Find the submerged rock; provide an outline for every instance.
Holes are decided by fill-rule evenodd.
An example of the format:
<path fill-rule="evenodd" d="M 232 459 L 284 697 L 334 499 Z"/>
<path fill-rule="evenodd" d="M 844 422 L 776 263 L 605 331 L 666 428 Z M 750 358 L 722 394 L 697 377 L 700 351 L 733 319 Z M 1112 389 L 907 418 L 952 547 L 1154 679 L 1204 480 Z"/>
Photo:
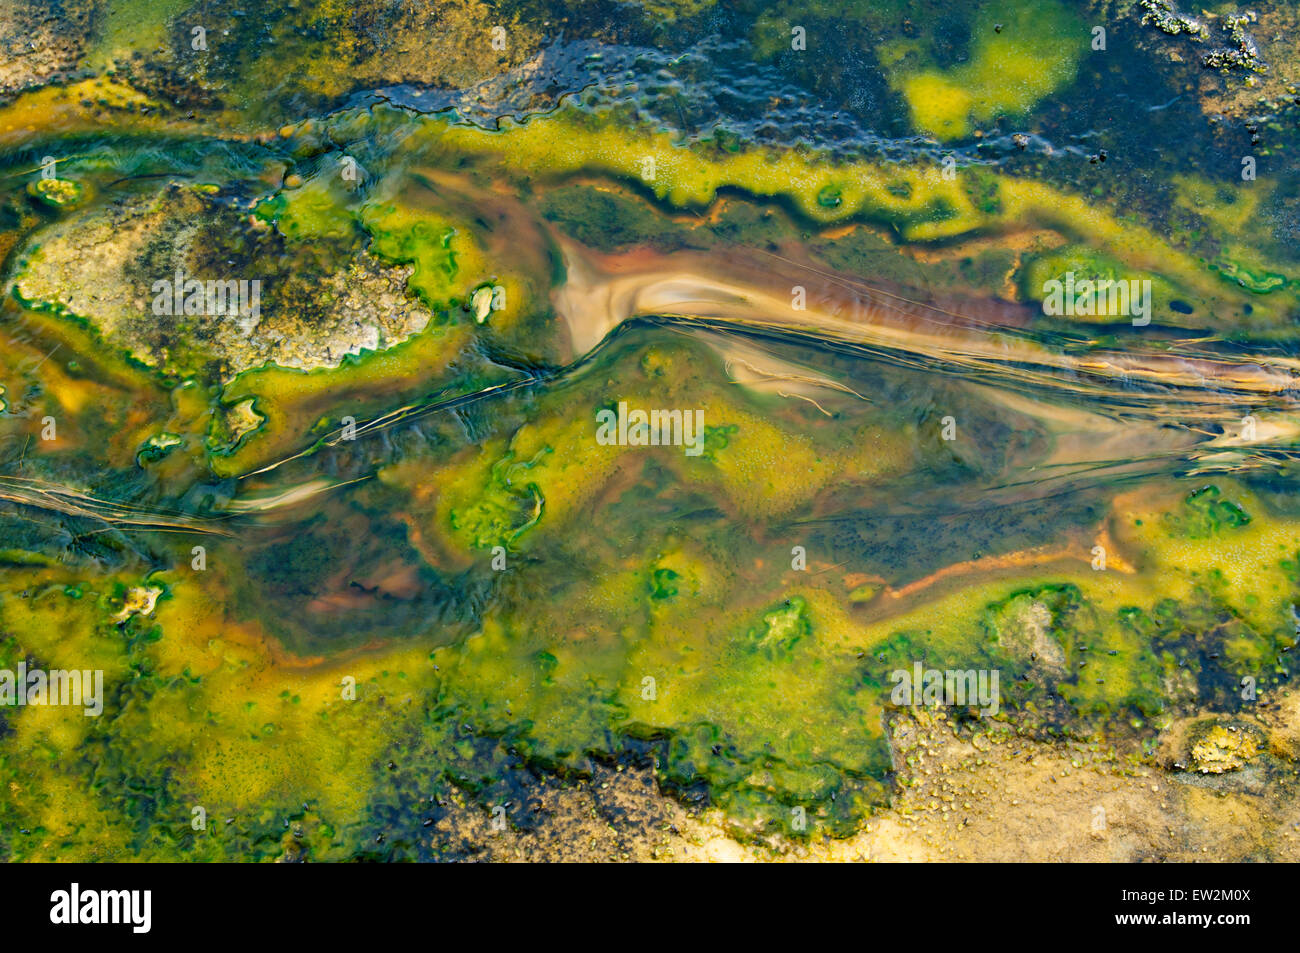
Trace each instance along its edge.
<path fill-rule="evenodd" d="M 129 588 L 122 607 L 115 615 L 110 617 L 113 622 L 122 623 L 134 615 L 150 616 L 153 612 L 158 598 L 164 593 L 162 588 L 151 586 Z"/>
<path fill-rule="evenodd" d="M 998 621 L 997 629 L 998 643 L 1013 657 L 1028 660 L 1034 669 L 1055 677 L 1065 674 L 1067 667 L 1065 653 L 1053 634 L 1053 616 L 1051 608 L 1043 601 L 1025 595 L 1013 599 L 1005 608 Z"/>
<path fill-rule="evenodd" d="M 1140 0 L 1141 23 L 1149 29 L 1137 42 L 1157 55 L 1177 64 L 1200 63 L 1199 75 L 1186 74 L 1189 90 L 1194 90 L 1204 114 L 1217 120 L 1225 117 L 1257 123 L 1270 121 L 1294 102 L 1296 85 L 1300 80 L 1300 63 L 1293 38 L 1300 23 L 1300 13 L 1293 5 L 1281 3 L 1248 10 L 1217 13 L 1202 11 L 1196 17 L 1180 11 L 1168 0 Z M 1247 126 L 1247 131 L 1255 133 L 1258 127 Z"/>
<path fill-rule="evenodd" d="M 74 206 L 82 199 L 84 192 L 83 187 L 77 182 L 65 179 L 53 178 L 42 178 L 28 185 L 28 193 L 43 203 L 56 208 L 66 208 Z"/>
<path fill-rule="evenodd" d="M 0 7 L 0 94 L 11 93 L 43 84 L 75 69 L 86 49 L 91 26 L 100 14 L 98 0 L 66 0 L 56 5 L 43 0 L 6 0 Z"/>
<path fill-rule="evenodd" d="M 1258 754 L 1260 746 L 1259 738 L 1253 730 L 1235 725 L 1214 724 L 1202 733 L 1193 742 L 1191 748 L 1191 769 L 1204 774 L 1220 774 L 1242 768 Z"/>
<path fill-rule="evenodd" d="M 423 330 L 434 315 L 405 290 L 412 266 L 380 264 L 364 250 L 308 257 L 286 246 L 283 238 L 271 230 L 254 227 L 233 201 L 202 187 L 173 183 L 154 196 L 129 196 L 79 213 L 36 234 L 7 290 L 34 308 L 62 312 L 82 320 L 142 363 L 170 373 L 184 373 L 215 364 L 226 378 L 269 363 L 303 369 L 338 366 L 345 356 L 392 346 Z"/>

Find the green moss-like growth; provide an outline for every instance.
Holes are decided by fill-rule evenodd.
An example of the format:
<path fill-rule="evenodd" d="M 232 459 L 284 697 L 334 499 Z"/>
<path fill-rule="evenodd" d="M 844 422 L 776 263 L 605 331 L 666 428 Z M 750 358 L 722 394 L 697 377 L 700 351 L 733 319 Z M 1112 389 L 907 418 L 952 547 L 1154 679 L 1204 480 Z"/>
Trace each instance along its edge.
<path fill-rule="evenodd" d="M 27 186 L 29 194 L 48 206 L 60 209 L 70 208 L 80 203 L 84 195 L 84 187 L 78 182 L 67 179 L 42 177 Z"/>
<path fill-rule="evenodd" d="M 1194 539 L 1207 539 L 1223 532 L 1248 525 L 1251 521 L 1250 515 L 1237 503 L 1223 497 L 1218 486 L 1208 485 L 1190 493 L 1184 503 L 1183 511 L 1169 516 L 1170 531 Z"/>
<path fill-rule="evenodd" d="M 549 447 L 544 447 L 530 460 L 516 460 L 511 450 L 493 465 L 486 484 L 474 502 L 462 508 L 453 508 L 450 512 L 451 526 L 475 548 L 509 547 L 542 518 L 545 501 L 536 483 L 530 479 L 530 472 L 554 451 Z"/>
<path fill-rule="evenodd" d="M 916 128 L 946 140 L 964 138 L 977 123 L 985 123 L 1000 115 L 1021 116 L 1039 101 L 1071 82 L 1086 45 L 1087 30 L 1074 13 L 1062 4 L 1010 0 L 982 6 L 970 28 L 970 55 L 962 64 L 942 69 L 923 60 L 921 45 L 904 39 L 892 40 L 881 52 L 894 86 L 906 97 Z"/>

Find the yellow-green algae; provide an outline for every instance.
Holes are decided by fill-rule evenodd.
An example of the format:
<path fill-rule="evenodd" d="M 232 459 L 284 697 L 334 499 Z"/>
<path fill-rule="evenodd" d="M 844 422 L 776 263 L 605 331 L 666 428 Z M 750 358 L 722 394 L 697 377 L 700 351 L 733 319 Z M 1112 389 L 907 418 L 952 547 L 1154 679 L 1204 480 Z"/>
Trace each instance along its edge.
<path fill-rule="evenodd" d="M 413 645 L 380 647 L 333 662 L 288 659 L 219 583 L 182 571 L 152 578 L 170 588 L 152 620 L 130 619 L 123 630 L 107 625 L 131 579 L 91 582 L 67 575 L 16 580 L 30 596 L 7 596 L 3 609 L 17 651 L 56 660 L 52 631 L 66 625 L 99 638 L 120 656 L 105 673 L 138 672 L 110 729 L 151 773 L 120 764 L 99 771 L 95 816 L 80 819 L 73 796 L 87 769 L 63 765 L 24 779 L 34 800 L 16 802 L 14 825 L 57 843 L 92 830 L 95 848 L 163 856 L 182 849 L 216 857 L 307 849 L 323 857 L 356 855 L 373 804 L 385 798 L 386 753 L 403 730 L 423 738 L 417 750 L 435 766 L 457 755 L 461 782 L 500 768 L 494 758 L 450 731 L 465 722 L 543 764 L 580 769 L 585 758 L 634 742 L 659 746 L 663 783 L 685 790 L 700 785 L 741 824 L 785 825 L 790 806 L 805 805 L 832 830 L 848 830 L 887 795 L 882 717 L 888 671 L 921 657 L 942 665 L 1001 668 L 1007 675 L 1006 704 L 1014 710 L 1052 711 L 1062 701 L 1074 717 L 1159 717 L 1167 704 L 1190 698 L 1185 672 L 1226 703 L 1238 674 L 1269 672 L 1294 636 L 1288 625 L 1299 542 L 1293 521 L 1236 518 L 1266 509 L 1242 489 L 1195 490 L 1168 511 L 1116 512 L 1114 531 L 1145 560 L 1141 575 L 1056 570 L 956 589 L 897 615 L 856 619 L 858 584 L 815 587 L 781 568 L 788 558 L 777 549 L 741 597 L 729 584 L 735 557 L 665 537 L 640 557 L 598 573 L 590 591 L 527 621 L 491 612 L 463 645 L 447 646 L 432 632 L 411 632 Z M 715 392 L 723 379 L 671 346 L 643 353 L 633 373 L 584 397 L 587 414 L 541 413 L 517 429 L 436 467 L 416 455 L 381 472 L 385 483 L 411 495 L 411 528 L 440 543 L 419 548 L 431 562 L 471 560 L 490 544 L 550 545 L 629 459 L 628 449 L 602 447 L 590 438 L 594 412 L 613 398 L 699 405 L 711 430 L 708 453 L 697 459 L 663 447 L 655 461 L 685 486 L 706 488 L 741 520 L 756 523 L 789 514 L 836 480 L 871 484 L 906 463 L 913 434 L 872 423 L 841 425 L 837 442 L 771 419 L 759 405 Z M 328 389 L 312 381 L 296 396 L 291 382 L 311 375 L 268 368 L 226 390 L 231 401 L 285 396 L 285 420 L 311 419 L 309 399 L 323 400 Z M 345 667 L 363 685 L 393 677 L 408 710 L 383 729 L 339 709 Z M 165 413 L 192 421 L 167 431 L 192 434 L 202 401 L 193 384 L 173 391 L 174 406 L 144 413 L 122 452 L 135 453 Z M 401 346 L 357 362 L 379 408 L 386 387 L 425 368 L 423 360 L 392 374 Z M 107 728 L 63 725 L 58 713 L 35 718 L 20 743 L 50 749 Z M 1046 682 L 1024 650 L 1023 629 L 1044 617 L 1062 664 Z M 200 844 L 186 811 L 209 804 L 240 828 Z M 286 846 L 275 820 L 298 818 L 313 832 Z M 515 523 L 516 480 L 535 506 Z M 61 608 L 75 582 L 83 616 Z M 202 711 L 205 745 L 185 746 Z M 303 673 L 301 690 L 282 689 L 286 671 Z M 205 675 L 194 645 L 217 657 Z M 232 474 L 272 455 L 235 460 Z M 49 327 L 85 333 L 40 314 Z M 69 412 L 89 413 L 88 393 Z M 366 408 L 363 392 L 343 403 Z"/>
<path fill-rule="evenodd" d="M 407 285 L 430 309 L 439 310 L 467 300 L 472 289 L 494 274 L 466 223 L 450 221 L 433 210 L 414 207 L 398 198 L 390 199 L 349 195 L 340 163 L 330 163 L 299 184 L 285 188 L 257 206 L 256 215 L 275 226 L 295 243 L 324 239 L 348 242 L 367 235 L 371 252 L 392 264 L 412 264 L 415 269 Z"/>
<path fill-rule="evenodd" d="M 1079 63 L 1089 48 L 1091 34 L 1077 13 L 1063 3 L 1007 0 L 965 8 L 954 4 L 891 0 L 867 5 L 833 0 L 817 0 L 811 3 L 778 3 L 769 6 L 756 20 L 751 37 L 762 59 L 772 60 L 790 48 L 796 30 L 803 30 L 804 56 L 827 56 L 827 50 L 869 38 L 876 41 L 870 49 L 892 88 L 904 99 L 914 129 L 946 141 L 959 139 L 1003 116 L 1019 119 L 1047 97 L 1068 87 L 1074 80 Z"/>
<path fill-rule="evenodd" d="M 302 450 L 304 441 L 338 436 L 348 416 L 358 426 L 397 403 L 434 392 L 448 382 L 439 380 L 468 342 L 469 329 L 463 324 L 429 328 L 401 344 L 357 357 L 346 356 L 338 368 L 308 371 L 270 366 L 245 373 L 223 389 L 222 403 L 231 408 L 250 400 L 249 408 L 266 422 L 232 445 L 221 430 L 213 430 L 211 466 L 222 475 L 240 475 Z"/>
<path fill-rule="evenodd" d="M 601 444 L 593 440 L 595 412 L 623 400 L 634 406 L 690 406 L 701 411 L 707 432 L 716 434 L 699 457 L 687 456 L 680 447 L 660 452 L 659 461 L 687 486 L 704 486 L 750 517 L 782 516 L 834 482 L 867 483 L 899 470 L 910 456 L 904 434 L 873 425 L 854 427 L 844 443 L 822 446 L 810 436 L 775 425 L 757 412 L 759 408 L 699 387 L 698 369 L 690 373 L 691 352 L 668 345 L 648 349 L 639 359 L 635 373 L 589 405 L 589 414 L 574 414 L 569 410 L 537 416 L 506 439 L 498 438 L 441 465 L 414 458 L 380 472 L 381 481 L 407 488 L 413 497 L 412 513 L 425 514 L 422 528 L 448 548 L 485 549 L 500 545 L 510 548 L 534 526 L 564 526 L 601 492 L 621 462 L 637 459 L 635 449 Z M 708 377 L 720 383 L 723 369 L 712 367 Z M 431 467 L 438 474 L 435 482 L 429 479 Z"/>
<path fill-rule="evenodd" d="M 973 123 L 986 123 L 1000 115 L 1022 116 L 1045 97 L 1070 83 L 1090 38 L 1084 23 L 1066 6 L 1052 2 L 1012 0 L 981 5 L 971 27 L 970 50 L 964 63 L 945 69 L 927 67 L 921 58 L 922 44 L 901 38 L 882 45 L 878 53 L 893 85 L 906 97 L 916 129 L 946 140 L 962 138 L 970 133 Z"/>
<path fill-rule="evenodd" d="M 161 859 L 181 851 L 190 859 L 236 857 L 276 848 L 281 835 L 271 810 L 307 800 L 340 831 L 329 835 L 325 824 L 312 826 L 313 846 L 321 858 L 340 854 L 342 831 L 362 817 L 372 760 L 385 742 L 376 725 L 385 706 L 400 712 L 425 686 L 401 673 L 425 674 L 424 652 L 408 649 L 373 659 L 357 658 L 336 671 L 331 665 L 306 668 L 298 675 L 276 664 L 259 632 L 228 618 L 217 601 L 198 592 L 193 578 L 152 577 L 169 587 L 153 619 L 134 618 L 121 628 L 106 619 L 123 585 L 103 577 L 76 598 L 67 595 L 64 572 L 50 571 L 22 582 L 26 595 L 8 594 L 2 607 L 5 627 L 18 635 L 6 641 L 6 663 L 26 655 L 51 668 L 97 667 L 106 673 L 106 714 L 87 719 L 79 708 L 31 708 L 8 720 L 14 732 L 5 755 L 7 849 L 13 859 L 108 859 L 140 856 Z M 345 702 L 340 686 L 344 672 L 356 679 L 358 702 Z M 203 807 L 211 815 L 205 832 L 192 829 L 193 807 Z M 374 699 L 387 692 L 377 713 Z M 17 841 L 19 828 L 30 833 Z"/>
<path fill-rule="evenodd" d="M 898 615 L 860 622 L 848 593 L 785 573 L 785 599 L 738 594 L 728 582 L 730 556 L 669 535 L 653 562 L 606 569 L 574 592 L 577 597 L 508 621 L 494 614 L 463 644 L 429 650 L 423 638 L 327 660 L 287 658 L 205 578 L 181 569 L 149 578 L 165 591 L 153 616 L 111 625 L 133 578 L 76 581 L 68 569 L 12 570 L 0 610 L 5 665 L 26 657 L 48 667 L 101 667 L 108 685 L 104 717 L 87 719 L 78 708 L 30 708 L 6 715 L 4 837 L 9 856 L 39 858 L 279 856 L 289 848 L 319 859 L 357 855 L 374 800 L 386 797 L 393 740 L 411 729 L 424 737 L 406 756 L 427 758 L 435 776 L 453 764 L 472 789 L 475 770 L 500 771 L 455 725 L 473 724 L 475 738 L 507 737 L 513 750 L 539 763 L 580 769 L 589 753 L 617 751 L 620 736 L 662 744 L 658 773 L 665 784 L 686 789 L 701 783 L 743 830 L 788 829 L 789 806 L 806 805 L 814 822 L 848 830 L 886 797 L 883 725 L 888 671 L 921 656 L 937 667 L 1001 667 L 1004 709 L 1049 709 L 1056 694 L 1081 715 L 1158 717 L 1178 697 L 1180 672 L 1205 679 L 1216 665 L 1226 687 L 1242 672 L 1264 673 L 1295 639 L 1289 611 L 1297 590 L 1300 522 L 1282 518 L 1217 529 L 1212 540 L 1179 540 L 1158 529 L 1162 510 L 1120 505 L 1110 517 L 1144 567 L 1139 575 L 1081 570 L 1044 574 L 1040 581 L 977 582 Z M 1034 604 L 1043 606 L 1066 669 L 1046 678 L 1011 634 Z M 197 805 L 209 814 L 205 831 L 190 825 Z M 674 586 L 655 588 L 655 572 L 672 571 Z M 1254 510 L 1259 502 L 1234 487 L 1232 495 Z M 356 679 L 356 700 L 346 698 L 347 677 Z M 300 833 L 285 839 L 286 817 Z M 1207 629 L 1201 612 L 1220 618 Z"/>
<path fill-rule="evenodd" d="M 961 262 L 961 242 L 995 250 L 941 281 L 1035 300 L 1043 281 L 1066 271 L 1153 278 L 1162 323 L 1226 333 L 1289 333 L 1296 281 L 1263 212 L 1286 198 L 1286 182 L 1264 179 L 1238 191 L 1189 176 L 1172 180 L 1174 224 L 1016 174 L 963 167 L 949 180 L 936 158 L 898 163 L 711 141 L 689 146 L 623 116 L 562 111 L 492 131 L 378 108 L 257 136 L 293 175 L 247 170 L 258 218 L 294 247 L 347 256 L 363 245 L 383 262 L 412 268 L 410 291 L 433 313 L 425 332 L 323 371 L 257 367 L 231 381 L 210 370 L 181 381 L 122 362 L 72 316 L 35 302 L 24 337 L 0 354 L 4 438 L 29 452 L 16 471 L 152 506 L 205 510 L 241 493 L 231 478 L 311 449 L 329 478 L 380 477 L 294 524 L 299 510 L 229 522 L 235 542 L 188 534 L 145 540 L 47 508 L 6 513 L 0 663 L 103 668 L 110 687 L 103 719 L 54 708 L 2 712 L 0 849 L 7 858 L 316 859 L 429 856 L 418 807 L 465 796 L 484 808 L 513 800 L 510 773 L 523 764 L 582 774 L 593 758 L 648 757 L 666 788 L 722 806 L 738 831 L 797 830 L 789 809 L 808 806 L 813 831 L 849 832 L 889 797 L 888 672 L 913 664 L 1002 670 L 1003 715 L 1016 730 L 1085 733 L 1097 724 L 1133 726 L 1140 740 L 1191 709 L 1242 710 L 1241 677 L 1257 678 L 1266 696 L 1286 677 L 1300 577 L 1300 524 L 1278 499 L 1221 476 L 1156 480 L 1114 500 L 1094 529 L 1112 552 L 1111 568 L 1096 572 L 1076 539 L 1065 556 L 873 578 L 811 552 L 811 573 L 792 567 L 790 546 L 849 497 L 863 513 L 904 497 L 931 466 L 960 480 L 993 475 L 1022 442 L 960 422 L 986 445 L 931 451 L 936 421 L 953 394 L 936 385 L 927 415 L 829 402 L 829 413 L 732 387 L 718 366 L 668 346 L 638 352 L 638 366 L 597 364 L 589 386 L 523 389 L 498 422 L 480 404 L 341 452 L 340 427 L 537 373 L 536 353 L 555 353 L 543 277 L 497 273 L 506 258 L 450 177 L 425 176 L 422 161 L 544 196 L 577 173 L 633 193 L 659 248 L 686 247 L 706 227 L 762 248 L 810 226 L 815 255 L 848 263 L 924 254 Z M 1012 3 L 960 15 L 964 64 L 891 34 L 876 53 L 917 127 L 947 140 L 1026 110 L 1070 81 L 1089 37 L 1060 7 Z M 469 42 L 487 9 L 468 2 L 446 16 L 455 44 L 428 30 L 377 67 L 356 29 L 375 8 L 328 1 L 298 4 L 268 52 L 233 39 L 192 72 L 239 86 L 340 96 L 355 84 L 478 78 L 532 55 L 539 39 L 512 19 L 510 53 L 489 58 Z M 199 122 L 127 111 L 161 104 L 120 82 L 93 80 L 22 95 L 0 110 L 0 144 L 27 146 L 33 128 L 70 136 L 106 129 L 228 135 L 233 112 L 216 104 Z M 592 416 L 617 399 L 703 408 L 707 453 L 603 447 L 591 440 Z M 389 600 L 353 638 L 290 641 L 279 634 L 284 586 L 318 569 L 346 595 Z M 125 25 L 165 37 L 172 3 L 135 9 L 112 3 L 100 56 L 118 53 Z M 405 619 L 403 591 L 435 583 L 467 594 L 457 611 L 387 628 L 379 617 Z M 375 131 L 365 188 L 344 188 L 336 143 L 359 144 Z M 314 49 L 299 27 L 348 24 L 321 60 L 351 69 L 295 70 Z M 579 238 L 592 246 L 636 244 L 643 224 L 602 231 L 599 206 Z M 865 223 L 900 242 L 861 252 L 839 227 Z M 59 169 L 95 190 L 114 169 L 99 157 Z M 65 210 L 33 199 L 14 213 L 24 235 Z M 331 566 L 345 548 L 384 550 L 380 566 Z M 706 5 L 692 1 L 649 8 L 650 18 L 693 17 Z M 501 285 L 508 311 L 482 313 L 483 291 Z M 188 568 L 194 539 L 209 540 L 209 569 Z M 152 615 L 141 615 L 140 587 L 163 589 Z M 859 14 L 883 22 L 909 5 L 885 4 Z M 57 416 L 59 439 L 40 442 L 38 421 Z M 488 568 L 493 545 L 508 547 L 507 569 Z M 309 555 L 325 523 L 334 548 Z M 932 262 L 891 275 L 935 275 Z M 862 532 L 862 547 L 900 544 Z M 566 230 L 580 216 L 546 215 Z"/>
<path fill-rule="evenodd" d="M 709 206 L 723 187 L 740 188 L 757 197 L 787 197 L 808 219 L 825 224 L 854 219 L 886 223 L 908 242 L 937 242 L 995 231 L 1013 223 L 1019 229 L 1031 225 L 1053 229 L 1123 264 L 1126 275 L 1159 274 L 1184 300 L 1197 304 L 1193 316 L 1172 309 L 1162 300 L 1159 320 L 1174 325 L 1226 327 L 1246 313 L 1254 331 L 1279 331 L 1289 303 L 1255 298 L 1248 309 L 1211 264 L 1172 244 L 1134 214 L 1113 214 L 1105 205 L 1035 180 L 979 169 L 959 169 L 949 178 L 937 162 L 892 163 L 868 160 L 837 161 L 811 150 L 746 147 L 734 152 L 699 143 L 679 146 L 671 133 L 632 128 L 610 116 L 569 110 L 518 122 L 503 117 L 499 132 L 427 119 L 423 136 L 431 145 L 493 156 L 508 170 L 550 179 L 580 171 L 599 172 L 633 182 L 675 207 Z M 821 200 L 829 192 L 837 197 L 833 204 Z"/>
<path fill-rule="evenodd" d="M 288 455 L 306 440 L 339 431 L 345 416 L 360 424 L 388 408 L 456 386 L 463 390 L 504 379 L 501 369 L 484 368 L 481 374 L 453 374 L 473 341 L 472 325 L 483 323 L 471 308 L 475 294 L 489 281 L 492 331 L 508 340 L 527 338 L 535 327 L 527 319 L 535 305 L 533 288 L 527 278 L 494 272 L 468 226 L 450 222 L 435 212 L 397 200 L 374 201 L 346 193 L 337 168 L 330 168 L 260 204 L 255 213 L 297 244 L 329 239 L 350 243 L 366 238 L 371 252 L 388 263 L 414 266 L 406 287 L 432 312 L 427 328 L 401 343 L 380 342 L 380 349 L 344 357 L 339 367 L 305 371 L 271 365 L 245 372 L 223 390 L 222 401 L 229 408 L 247 400 L 265 423 L 245 439 L 232 442 L 214 430 L 212 467 L 222 474 L 240 474 Z"/>
<path fill-rule="evenodd" d="M 84 194 L 84 190 L 80 183 L 72 180 L 59 178 L 42 178 L 28 185 L 28 192 L 47 204 L 56 208 L 68 208 L 80 202 Z"/>

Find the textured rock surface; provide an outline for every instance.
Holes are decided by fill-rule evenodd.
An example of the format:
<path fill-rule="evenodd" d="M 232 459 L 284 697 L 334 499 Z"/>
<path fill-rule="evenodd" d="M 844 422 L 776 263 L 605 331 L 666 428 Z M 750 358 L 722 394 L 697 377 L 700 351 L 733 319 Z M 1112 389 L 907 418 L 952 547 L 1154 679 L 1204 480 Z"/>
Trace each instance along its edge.
<path fill-rule="evenodd" d="M 431 313 L 405 291 L 410 267 L 381 265 L 363 251 L 318 281 L 287 268 L 278 273 L 253 272 L 258 262 L 275 261 L 279 238 L 263 227 L 260 233 L 249 226 L 247 213 L 195 188 L 172 184 L 158 194 L 127 199 L 78 215 L 39 234 L 11 285 L 25 300 L 53 305 L 87 321 L 107 339 L 150 366 L 175 371 L 192 359 L 217 362 L 226 376 L 269 363 L 303 369 L 337 366 L 345 355 L 392 346 L 426 327 Z M 157 315 L 152 312 L 154 281 L 171 281 L 177 271 L 201 280 L 261 280 L 261 318 L 254 323 L 229 315 Z M 244 244 L 252 234 L 253 250 Z"/>

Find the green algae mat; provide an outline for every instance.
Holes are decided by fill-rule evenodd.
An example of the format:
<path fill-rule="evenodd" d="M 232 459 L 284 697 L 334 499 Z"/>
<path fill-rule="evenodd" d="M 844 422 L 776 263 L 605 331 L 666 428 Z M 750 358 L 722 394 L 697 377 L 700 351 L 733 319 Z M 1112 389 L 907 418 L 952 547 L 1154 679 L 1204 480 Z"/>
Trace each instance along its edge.
<path fill-rule="evenodd" d="M 1294 45 L 1300 6 L 1059 1 L 710 3 L 250 0 L 13 0 L 0 10 L 0 855 L 10 861 L 898 858 L 1298 860 L 1300 701 L 1289 681 L 1300 624 L 1300 66 Z"/>

